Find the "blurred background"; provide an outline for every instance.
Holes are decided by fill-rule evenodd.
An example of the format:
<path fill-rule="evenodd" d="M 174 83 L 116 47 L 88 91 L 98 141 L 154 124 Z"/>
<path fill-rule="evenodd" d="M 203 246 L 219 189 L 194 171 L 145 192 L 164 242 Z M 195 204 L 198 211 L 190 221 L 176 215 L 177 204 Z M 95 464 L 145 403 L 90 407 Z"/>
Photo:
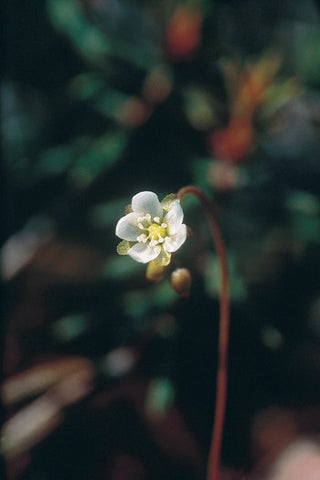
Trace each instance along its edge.
<path fill-rule="evenodd" d="M 145 266 L 116 253 L 115 225 L 134 194 L 147 189 L 156 192 L 160 199 L 190 183 L 202 188 L 215 203 L 228 254 L 232 296 L 229 388 L 222 456 L 222 480 L 309 480 L 320 467 L 320 200 L 320 3 L 309 0 L 41 0 L 10 0 L 4 7 L 4 72 L 1 85 L 2 164 L 1 179 L 3 222 L 1 231 L 2 311 L 2 467 L 8 480 L 204 480 L 214 411 L 216 369 L 219 277 L 217 260 L 205 218 L 196 200 L 184 199 L 185 221 L 194 232 L 175 257 L 171 268 L 187 267 L 194 277 L 189 299 L 180 299 L 166 278 L 156 285 L 145 280 Z"/>

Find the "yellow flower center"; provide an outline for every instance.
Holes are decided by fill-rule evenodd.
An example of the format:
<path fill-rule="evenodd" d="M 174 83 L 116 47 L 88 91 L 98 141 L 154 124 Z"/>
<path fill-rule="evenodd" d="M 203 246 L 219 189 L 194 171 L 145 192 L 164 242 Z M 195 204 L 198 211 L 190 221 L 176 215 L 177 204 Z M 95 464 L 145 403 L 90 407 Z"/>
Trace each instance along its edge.
<path fill-rule="evenodd" d="M 166 234 L 166 228 L 155 223 L 154 223 L 150 225 L 148 229 L 151 239 L 152 240 L 159 240 L 160 236 L 161 238 L 165 238 Z"/>

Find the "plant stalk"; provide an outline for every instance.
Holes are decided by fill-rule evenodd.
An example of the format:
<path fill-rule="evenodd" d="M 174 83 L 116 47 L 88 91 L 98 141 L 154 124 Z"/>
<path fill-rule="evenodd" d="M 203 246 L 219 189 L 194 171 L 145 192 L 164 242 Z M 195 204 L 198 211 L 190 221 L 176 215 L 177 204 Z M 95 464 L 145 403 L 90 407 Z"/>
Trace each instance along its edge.
<path fill-rule="evenodd" d="M 192 185 L 181 188 L 177 194 L 178 201 L 188 194 L 193 194 L 200 200 L 206 212 L 210 226 L 214 241 L 219 263 L 221 279 L 220 298 L 219 333 L 218 359 L 216 389 L 216 399 L 214 419 L 208 462 L 207 476 L 207 480 L 219 480 L 220 474 L 222 444 L 225 415 L 227 396 L 228 370 L 229 324 L 230 326 L 230 292 L 227 256 L 219 226 L 217 222 L 214 210 L 213 205 L 201 189 Z"/>

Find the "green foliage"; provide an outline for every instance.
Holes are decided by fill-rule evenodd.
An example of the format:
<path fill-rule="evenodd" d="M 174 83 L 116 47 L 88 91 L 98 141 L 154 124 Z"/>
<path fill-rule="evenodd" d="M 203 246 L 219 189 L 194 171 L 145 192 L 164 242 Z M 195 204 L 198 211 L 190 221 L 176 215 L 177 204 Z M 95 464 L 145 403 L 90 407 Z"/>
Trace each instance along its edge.
<path fill-rule="evenodd" d="M 69 173 L 71 180 L 76 184 L 82 186 L 86 186 L 94 180 L 97 176 L 116 163 L 126 146 L 127 137 L 125 132 L 118 130 L 107 134 L 94 140 L 83 138 L 84 151 L 80 154 L 75 162 L 71 167 Z"/>
<path fill-rule="evenodd" d="M 306 243 L 320 243 L 320 203 L 317 197 L 309 193 L 301 191 L 293 191 L 288 194 L 287 201 L 287 205 L 290 216 L 290 225 L 294 237 Z"/>
<path fill-rule="evenodd" d="M 234 255 L 233 256 L 229 250 L 228 255 L 228 262 L 230 282 L 230 291 L 231 299 L 236 302 L 241 302 L 245 301 L 247 294 L 247 289 L 244 280 L 241 276 L 238 269 Z M 205 288 L 209 295 L 216 297 L 218 297 L 220 292 L 221 281 L 220 268 L 218 259 L 216 255 L 211 255 L 207 260 L 205 270 Z"/>
<path fill-rule="evenodd" d="M 116 36 L 111 24 L 110 28 L 102 29 L 90 22 L 86 16 L 84 9 L 79 2 L 72 0 L 47 0 L 48 12 L 52 22 L 55 26 L 59 30 L 70 37 L 75 47 L 84 58 L 91 63 L 97 62 L 101 66 L 105 64 L 108 56 L 115 56 L 123 60 L 133 63 L 141 68 L 149 68 L 154 65 L 157 57 L 157 48 L 149 42 L 147 43 L 143 34 L 144 28 L 137 29 L 136 34 L 133 38 L 128 39 L 123 36 Z M 133 10 L 133 14 L 142 22 L 144 21 L 144 16 L 140 14 L 139 10 Z"/>
<path fill-rule="evenodd" d="M 175 294 L 168 281 L 164 281 L 144 291 L 133 290 L 123 295 L 123 307 L 126 314 L 131 317 L 136 317 L 143 316 L 151 312 L 157 308 L 166 309 L 177 300 L 176 292 Z"/>
<path fill-rule="evenodd" d="M 101 276 L 108 279 L 113 280 L 121 281 L 131 279 L 138 276 L 143 277 L 146 267 L 144 264 L 133 261 L 131 258 L 119 256 L 118 255 L 111 258 L 109 258 L 101 268 Z"/>
<path fill-rule="evenodd" d="M 93 61 L 102 61 L 106 54 L 110 53 L 111 49 L 107 39 L 100 31 L 87 20 L 80 7 L 74 0 L 48 0 L 47 3 L 49 15 L 53 24 L 56 28 L 69 35 L 73 43 L 79 51 L 89 62 Z"/>
<path fill-rule="evenodd" d="M 152 380 L 151 384 L 149 387 L 146 400 L 146 404 L 145 406 L 147 415 L 155 419 L 160 417 L 166 414 L 171 407 L 173 403 L 175 395 L 174 387 L 170 381 L 166 378 L 157 378 Z"/>
<path fill-rule="evenodd" d="M 47 150 L 42 153 L 38 161 L 35 166 L 36 173 L 40 176 L 55 175 L 61 174 L 66 172 L 68 168 L 73 161 L 75 157 L 78 145 L 78 141 L 72 145 L 63 145 L 54 147 Z"/>
<path fill-rule="evenodd" d="M 66 342 L 71 341 L 85 334 L 88 328 L 90 320 L 87 314 L 76 314 L 74 315 L 69 315 L 59 319 L 52 326 L 52 333 L 54 337 L 58 340 L 62 342 Z"/>
<path fill-rule="evenodd" d="M 306 24 L 301 26 L 300 37 L 300 41 L 296 43 L 294 51 L 294 57 L 298 73 L 305 78 L 305 80 L 309 82 L 313 85 L 319 86 L 320 64 L 320 34 L 319 27 Z"/>

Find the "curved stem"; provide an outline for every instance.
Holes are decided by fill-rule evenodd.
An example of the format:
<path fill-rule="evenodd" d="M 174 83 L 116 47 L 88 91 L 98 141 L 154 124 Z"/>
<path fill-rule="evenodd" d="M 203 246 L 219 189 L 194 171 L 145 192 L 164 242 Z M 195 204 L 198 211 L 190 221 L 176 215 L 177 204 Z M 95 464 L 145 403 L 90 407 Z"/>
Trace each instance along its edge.
<path fill-rule="evenodd" d="M 211 229 L 219 262 L 221 278 L 220 301 L 219 336 L 218 361 L 216 389 L 216 400 L 214 420 L 208 463 L 207 480 L 219 480 L 222 442 L 227 394 L 228 364 L 229 326 L 230 308 L 230 293 L 228 269 L 226 252 L 223 241 L 212 204 L 200 188 L 193 186 L 186 186 L 179 190 L 177 197 L 180 201 L 188 194 L 193 194 L 200 200 L 207 214 Z"/>

